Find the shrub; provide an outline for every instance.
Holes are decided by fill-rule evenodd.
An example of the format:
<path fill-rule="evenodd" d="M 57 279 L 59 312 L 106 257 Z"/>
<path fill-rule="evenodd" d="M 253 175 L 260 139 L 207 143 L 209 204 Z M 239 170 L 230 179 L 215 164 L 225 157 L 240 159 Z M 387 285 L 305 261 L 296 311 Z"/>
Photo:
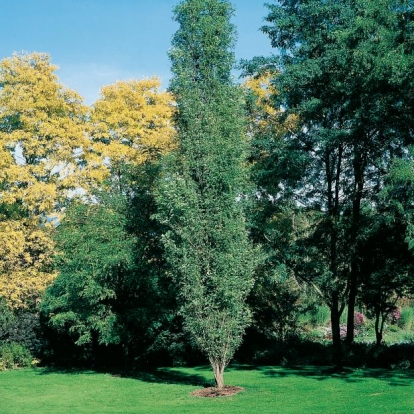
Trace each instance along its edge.
<path fill-rule="evenodd" d="M 316 326 L 324 326 L 330 323 L 330 309 L 326 306 L 318 306 L 315 313 L 314 320 Z"/>
<path fill-rule="evenodd" d="M 399 309 L 400 308 L 395 308 L 391 313 L 389 317 L 390 319 L 391 324 L 394 325 L 398 323 L 398 322 L 401 318 L 401 313 Z"/>
<path fill-rule="evenodd" d="M 363 314 L 361 312 L 355 311 L 354 314 L 354 324 L 356 328 L 360 327 L 364 322 L 365 319 Z"/>
<path fill-rule="evenodd" d="M 406 307 L 401 310 L 401 317 L 398 322 L 398 325 L 405 329 L 409 331 L 414 329 L 414 308 L 410 307 Z"/>
<path fill-rule="evenodd" d="M 40 326 L 39 315 L 34 310 L 26 310 L 14 311 L 8 307 L 5 301 L 0 297 L 0 344 L 9 343 L 19 343 L 35 355 L 40 355 L 44 345 L 40 336 Z"/>
<path fill-rule="evenodd" d="M 299 321 L 300 325 L 314 327 L 312 328 L 329 325 L 330 321 L 330 311 L 328 307 L 324 305 L 313 305 L 300 314 Z"/>
<path fill-rule="evenodd" d="M 400 328 L 396 325 L 391 324 L 391 325 L 388 326 L 388 330 L 391 332 L 399 332 L 400 330 Z"/>
<path fill-rule="evenodd" d="M 14 342 L 7 342 L 0 345 L 0 369 L 14 369 L 20 367 L 27 367 L 32 365 L 33 358 L 29 350 L 24 346 L 18 343 Z"/>
<path fill-rule="evenodd" d="M 341 339 L 345 339 L 347 334 L 347 326 L 346 324 L 342 324 L 341 326 L 340 324 L 340 335 Z M 354 336 L 357 336 L 359 332 L 357 329 L 354 329 Z"/>

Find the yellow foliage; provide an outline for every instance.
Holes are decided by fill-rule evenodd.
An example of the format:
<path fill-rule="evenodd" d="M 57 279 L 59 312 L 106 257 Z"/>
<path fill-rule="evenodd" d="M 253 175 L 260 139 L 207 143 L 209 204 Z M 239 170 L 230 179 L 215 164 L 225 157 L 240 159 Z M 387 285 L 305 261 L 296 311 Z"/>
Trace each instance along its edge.
<path fill-rule="evenodd" d="M 81 187 L 84 173 L 81 163 L 85 164 L 90 144 L 87 132 L 87 110 L 78 94 L 65 88 L 59 84 L 54 73 L 56 67 L 51 65 L 49 56 L 41 53 L 14 55 L 0 62 L 0 295 L 5 297 L 11 307 L 24 307 L 35 299 L 55 277 L 51 264 L 53 245 L 48 229 L 51 225 L 50 219 L 61 211 L 69 192 Z M 7 211 L 15 211 L 11 216 Z"/>
<path fill-rule="evenodd" d="M 283 109 L 276 109 L 271 99 L 279 95 L 271 80 L 274 74 L 267 72 L 258 76 L 248 78 L 244 83 L 245 88 L 253 93 L 255 100 L 255 105 L 251 112 L 250 127 L 250 132 L 254 134 L 265 134 L 269 133 L 275 137 L 284 135 L 287 131 L 294 132 L 298 127 L 298 117 L 290 115 L 286 118 L 281 117 L 284 113 Z"/>
<path fill-rule="evenodd" d="M 172 96 L 166 92 L 159 92 L 160 82 L 157 78 L 121 82 L 102 88 L 101 97 L 90 111 L 83 104 L 80 95 L 60 85 L 54 71 L 58 68 L 51 64 L 48 54 L 34 53 L 14 56 L 0 61 L 0 294 L 15 308 L 23 307 L 37 298 L 56 276 L 51 266 L 52 260 L 53 244 L 50 233 L 54 217 L 59 217 L 71 192 L 88 191 L 109 176 L 118 163 L 140 164 L 151 160 L 173 148 L 175 131 L 172 125 L 172 118 L 175 108 Z"/>
<path fill-rule="evenodd" d="M 101 97 L 94 105 L 91 116 L 93 127 L 92 126 L 93 147 L 96 153 L 101 155 L 106 161 L 108 165 L 112 167 L 118 163 L 140 164 L 154 159 L 160 154 L 166 153 L 173 148 L 175 131 L 172 124 L 172 117 L 175 109 L 172 95 L 167 92 L 159 92 L 160 82 L 157 78 L 140 80 L 119 81 L 112 85 L 101 88 Z"/>
<path fill-rule="evenodd" d="M 85 160 L 85 148 L 89 148 L 89 139 L 86 132 L 86 120 L 87 110 L 78 94 L 65 88 L 59 84 L 54 72 L 58 67 L 51 65 L 48 54 L 34 53 L 32 54 L 15 55 L 0 62 L 0 165 L 0 182 L 4 184 L 0 191 L 1 202 L 8 203 L 21 202 L 25 209 L 32 215 L 44 216 L 54 211 L 67 196 L 67 192 L 81 186 L 81 173 L 80 162 Z"/>
<path fill-rule="evenodd" d="M 56 275 L 51 268 L 52 263 L 53 243 L 48 233 L 40 228 L 37 222 L 29 219 L 22 219 L 20 220 L 6 220 L 0 221 L 0 296 L 5 297 L 9 305 L 15 308 L 25 307 L 29 303 L 34 301 L 54 279 Z"/>

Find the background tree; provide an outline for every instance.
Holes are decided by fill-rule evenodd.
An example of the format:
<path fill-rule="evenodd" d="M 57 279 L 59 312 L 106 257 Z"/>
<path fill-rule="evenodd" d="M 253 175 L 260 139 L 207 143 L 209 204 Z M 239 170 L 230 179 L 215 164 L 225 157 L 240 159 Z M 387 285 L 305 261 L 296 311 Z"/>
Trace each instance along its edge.
<path fill-rule="evenodd" d="M 89 146 L 85 123 L 86 110 L 79 95 L 62 87 L 58 82 L 55 73 L 56 67 L 51 64 L 49 56 L 45 54 L 34 53 L 13 56 L 0 62 L 0 230 L 1 243 L 0 274 L 0 295 L 5 297 L 11 307 L 21 307 L 33 302 L 56 275 L 51 266 L 51 255 L 53 251 L 53 243 L 49 235 L 48 230 L 67 202 L 69 193 L 82 185 L 82 176 Z"/>
<path fill-rule="evenodd" d="M 374 314 L 377 346 L 382 343 L 384 324 L 388 316 L 396 309 L 398 300 L 402 298 L 409 298 L 413 293 L 412 241 L 411 230 L 413 214 L 413 190 L 412 185 L 414 176 L 413 172 L 412 149 L 403 158 L 395 159 L 392 164 L 383 189 L 378 195 L 375 205 L 365 215 L 369 223 L 365 226 L 368 230 L 364 236 L 364 243 L 360 246 L 363 250 L 363 274 L 361 296 L 364 303 Z"/>
<path fill-rule="evenodd" d="M 174 139 L 175 131 L 172 125 L 172 118 L 174 111 L 174 102 L 171 94 L 160 90 L 160 81 L 156 78 L 139 80 L 119 81 L 115 84 L 106 86 L 101 89 L 101 96 L 93 106 L 91 113 L 93 149 L 105 159 L 108 165 L 115 169 L 121 164 L 127 163 L 136 165 L 158 159 L 160 155 L 169 152 L 174 146 Z"/>
<path fill-rule="evenodd" d="M 65 337 L 67 331 L 78 346 L 115 345 L 122 348 L 125 362 L 135 357 L 143 358 L 157 339 L 157 335 L 169 329 L 168 323 L 173 318 L 175 302 L 173 289 L 165 283 L 165 267 L 160 240 L 160 225 L 150 218 L 155 211 L 153 191 L 159 170 L 158 162 L 160 155 L 174 146 L 174 130 L 171 124 L 173 110 L 171 94 L 159 91 L 160 82 L 155 79 L 138 81 L 118 82 L 102 89 L 100 98 L 91 109 L 91 148 L 102 161 L 102 179 L 99 190 L 91 193 L 93 199 L 85 198 L 77 201 L 68 211 L 61 224 L 54 232 L 58 253 L 55 265 L 59 273 L 57 280 L 46 293 L 41 305 L 42 314 L 51 328 Z"/>
<path fill-rule="evenodd" d="M 176 124 L 178 132 L 178 148 L 166 161 L 165 170 L 159 182 L 157 198 L 158 210 L 157 219 L 168 227 L 163 239 L 173 278 L 179 287 L 185 329 L 190 333 L 195 343 L 208 358 L 214 372 L 217 387 L 224 387 L 223 372 L 241 342 L 244 331 L 250 320 L 250 313 L 245 302 L 253 282 L 253 276 L 257 255 L 249 242 L 243 210 L 243 200 L 247 193 L 246 172 L 243 163 L 246 155 L 245 126 L 241 91 L 232 83 L 230 73 L 234 60 L 232 50 L 234 43 L 234 29 L 230 22 L 233 9 L 227 0 L 187 0 L 180 3 L 174 10 L 176 20 L 180 26 L 173 39 L 170 55 L 173 74 L 171 89 L 175 96 L 177 104 Z"/>
<path fill-rule="evenodd" d="M 412 51 L 412 34 L 412 3 L 408 1 L 347 1 L 285 0 L 269 6 L 268 25 L 263 28 L 280 53 L 279 66 L 280 73 L 273 81 L 279 94 L 274 101 L 275 108 L 284 107 L 286 116 L 297 114 L 302 127 L 296 131 L 288 131 L 284 138 L 290 156 L 280 158 L 285 162 L 296 158 L 294 177 L 296 181 L 292 195 L 297 205 L 302 205 L 309 215 L 309 227 L 300 236 L 297 243 L 300 260 L 295 272 L 320 290 L 331 310 L 332 333 L 336 365 L 341 366 L 340 315 L 348 305 L 347 342 L 353 341 L 355 301 L 362 275 L 360 248 L 363 220 L 363 205 L 369 206 L 383 185 L 383 179 L 393 157 L 403 155 L 406 142 L 412 139 L 412 121 L 409 114 L 412 109 L 412 99 L 407 94 L 407 85 L 412 85 L 413 64 Z M 287 176 L 280 182 L 285 189 L 293 188 L 284 184 L 292 181 L 292 176 Z"/>
<path fill-rule="evenodd" d="M 282 193 L 277 174 L 283 175 L 283 170 L 274 166 L 281 166 L 280 158 L 287 155 L 283 138 L 286 133 L 297 128 L 298 120 L 296 115 L 285 117 L 282 109 L 273 107 L 273 99 L 278 93 L 271 81 L 275 74 L 265 65 L 251 75 L 246 78 L 243 85 L 245 91 L 248 117 L 248 132 L 250 151 L 248 159 L 251 179 L 257 186 L 248 217 L 252 239 L 266 250 L 266 259 L 256 270 L 255 283 L 248 300 L 253 312 L 254 321 L 247 331 L 246 342 L 243 347 L 257 348 L 261 346 L 269 348 L 272 341 L 284 342 L 295 335 L 299 313 L 298 299 L 302 288 L 291 271 L 286 265 L 294 239 L 294 228 L 300 220 L 292 220 L 295 208 L 291 200 Z"/>

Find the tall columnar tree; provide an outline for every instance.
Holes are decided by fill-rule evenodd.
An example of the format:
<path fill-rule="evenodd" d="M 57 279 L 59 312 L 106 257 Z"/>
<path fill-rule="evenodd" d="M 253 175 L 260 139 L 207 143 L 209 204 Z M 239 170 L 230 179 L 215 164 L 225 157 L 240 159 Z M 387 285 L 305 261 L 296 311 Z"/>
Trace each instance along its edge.
<path fill-rule="evenodd" d="M 241 91 L 232 82 L 230 72 L 234 63 L 233 48 L 235 36 L 230 20 L 234 9 L 227 0 L 186 0 L 175 6 L 175 18 L 180 26 L 173 39 L 170 55 L 173 74 L 171 89 L 175 96 L 177 104 L 176 124 L 178 132 L 178 148 L 166 161 L 157 196 L 159 220 L 167 225 L 169 230 L 164 235 L 167 259 L 172 268 L 172 275 L 179 287 L 185 328 L 191 335 L 196 345 L 206 354 L 214 372 L 217 387 L 224 387 L 223 372 L 241 342 L 244 331 L 250 320 L 250 314 L 245 302 L 252 285 L 257 252 L 252 247 L 248 239 L 243 208 L 248 189 L 245 167 L 245 117 Z"/>
<path fill-rule="evenodd" d="M 273 79 L 279 93 L 275 100 L 275 107 L 284 106 L 286 115 L 298 114 L 302 127 L 299 131 L 288 131 L 285 137 L 286 148 L 291 155 L 279 160 L 278 167 L 284 168 L 296 157 L 294 176 L 297 180 L 293 195 L 298 205 L 304 205 L 309 212 L 310 226 L 301 238 L 305 242 L 300 245 L 302 258 L 295 269 L 317 288 L 331 308 L 332 330 L 337 365 L 340 365 L 341 348 L 339 322 L 341 313 L 348 304 L 348 321 L 347 340 L 352 343 L 355 299 L 362 276 L 361 243 L 364 205 L 372 206 L 382 186 L 392 158 L 404 155 L 404 146 L 413 136 L 412 112 L 414 107 L 412 98 L 414 65 L 413 54 L 412 0 L 355 0 L 328 0 L 323 2 L 315 0 L 281 0 L 269 6 L 268 24 L 264 29 L 279 52 L 279 75 Z M 280 169 L 275 174 L 280 177 Z M 289 175 L 292 169 L 286 168 Z"/>

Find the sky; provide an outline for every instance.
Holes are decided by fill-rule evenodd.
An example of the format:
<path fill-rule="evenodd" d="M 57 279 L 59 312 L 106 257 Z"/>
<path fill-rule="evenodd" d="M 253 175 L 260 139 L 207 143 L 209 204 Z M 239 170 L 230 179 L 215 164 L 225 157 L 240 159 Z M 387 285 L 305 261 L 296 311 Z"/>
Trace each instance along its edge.
<path fill-rule="evenodd" d="M 170 47 L 171 39 L 178 26 L 173 20 L 172 9 L 178 1 L 172 0 L 0 0 L 2 17 L 0 28 L 0 59 L 10 57 L 15 52 L 45 52 L 50 54 L 52 63 L 59 66 L 57 74 L 61 83 L 83 95 L 86 104 L 90 105 L 99 98 L 100 88 L 120 80 L 139 79 L 155 76 L 161 77 L 163 88 L 167 87 L 171 76 L 169 60 L 167 54 Z M 267 56 L 272 53 L 269 38 L 259 30 L 268 11 L 261 0 L 232 0 L 237 12 L 232 22 L 237 26 L 238 39 L 235 51 L 237 59 L 249 59 L 255 56 Z"/>

